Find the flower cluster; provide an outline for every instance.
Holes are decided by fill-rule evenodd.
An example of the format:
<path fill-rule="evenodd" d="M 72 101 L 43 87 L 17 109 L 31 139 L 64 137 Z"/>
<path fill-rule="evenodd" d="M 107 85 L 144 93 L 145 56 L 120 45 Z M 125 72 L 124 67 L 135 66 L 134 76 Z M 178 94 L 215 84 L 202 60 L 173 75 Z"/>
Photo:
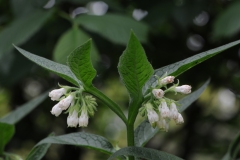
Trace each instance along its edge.
<path fill-rule="evenodd" d="M 66 113 L 69 113 L 67 120 L 68 127 L 77 127 L 77 126 L 81 127 L 85 127 L 89 124 L 88 123 L 89 116 L 93 116 L 97 106 L 96 99 L 89 95 L 87 95 L 83 94 L 84 89 L 82 88 L 78 88 L 66 86 L 59 86 L 62 88 L 58 89 L 55 89 L 50 92 L 49 93 L 49 97 L 54 101 L 60 101 L 52 108 L 51 112 L 53 115 L 58 116 L 62 113 L 62 111 L 66 110 L 65 114 Z"/>
<path fill-rule="evenodd" d="M 184 123 L 184 120 L 182 116 L 178 111 L 177 104 L 177 102 L 164 96 L 166 92 L 173 92 L 178 93 L 187 94 L 191 93 L 191 86 L 187 85 L 178 86 L 179 82 L 168 88 L 167 85 L 168 85 L 174 82 L 174 76 L 165 76 L 161 78 L 158 77 L 158 83 L 156 87 L 152 89 L 152 92 L 148 94 L 145 98 L 146 99 L 143 104 L 139 111 L 142 116 L 147 116 L 150 123 L 153 127 L 157 126 L 161 129 L 168 131 L 169 127 L 169 122 L 170 120 L 174 120 L 176 124 L 180 124 Z M 162 89 L 164 88 L 165 90 Z"/>

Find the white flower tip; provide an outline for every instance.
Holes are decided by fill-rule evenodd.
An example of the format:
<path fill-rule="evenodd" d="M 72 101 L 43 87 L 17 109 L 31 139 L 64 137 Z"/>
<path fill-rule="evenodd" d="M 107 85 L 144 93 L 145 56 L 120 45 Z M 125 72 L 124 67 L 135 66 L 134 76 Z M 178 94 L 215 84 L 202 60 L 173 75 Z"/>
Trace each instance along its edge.
<path fill-rule="evenodd" d="M 159 129 L 163 129 L 164 131 L 168 132 L 169 126 L 168 122 L 164 119 L 160 119 L 157 123 L 157 125 Z"/>
<path fill-rule="evenodd" d="M 184 120 L 181 114 L 179 112 L 177 118 L 175 121 L 177 124 L 180 124 L 184 123 Z"/>
<path fill-rule="evenodd" d="M 74 96 L 73 95 L 69 95 L 69 96 L 59 102 L 59 107 L 63 109 L 61 110 L 66 110 L 71 104 L 74 98 Z"/>
<path fill-rule="evenodd" d="M 164 91 L 161 89 L 153 89 L 152 92 L 154 96 L 158 99 L 162 98 L 164 95 Z"/>
<path fill-rule="evenodd" d="M 157 113 L 152 109 L 147 109 L 148 115 L 148 119 L 151 124 L 152 124 L 158 121 L 159 119 L 159 117 Z"/>
<path fill-rule="evenodd" d="M 88 118 L 89 118 L 86 112 L 82 111 L 81 116 L 79 118 L 79 127 L 87 127 L 88 123 Z"/>
<path fill-rule="evenodd" d="M 178 92 L 185 94 L 187 94 L 191 93 L 191 88 L 193 88 L 189 85 L 181 85 L 183 86 L 179 86 L 175 88 L 175 91 Z"/>
<path fill-rule="evenodd" d="M 167 102 L 161 102 L 161 104 L 160 104 L 158 109 L 159 109 L 160 114 L 162 118 L 170 118 L 171 116 L 170 111 L 166 103 Z"/>
<path fill-rule="evenodd" d="M 77 127 L 79 119 L 78 121 L 78 114 L 75 109 L 72 113 L 73 114 L 69 114 L 68 118 L 67 116 L 67 121 L 68 127 Z"/>
<path fill-rule="evenodd" d="M 50 99 L 54 101 L 59 100 L 62 95 L 66 93 L 66 89 L 64 88 L 59 88 L 61 89 L 56 89 L 51 91 L 50 93 L 49 91 L 49 97 L 52 98 Z"/>
<path fill-rule="evenodd" d="M 62 110 L 59 106 L 59 103 L 57 103 L 52 109 L 50 112 L 52 112 L 50 113 L 56 116 L 59 116 L 61 114 Z"/>
<path fill-rule="evenodd" d="M 164 78 L 160 81 L 160 85 L 166 85 L 174 82 L 175 77 L 173 76 L 168 76 Z"/>

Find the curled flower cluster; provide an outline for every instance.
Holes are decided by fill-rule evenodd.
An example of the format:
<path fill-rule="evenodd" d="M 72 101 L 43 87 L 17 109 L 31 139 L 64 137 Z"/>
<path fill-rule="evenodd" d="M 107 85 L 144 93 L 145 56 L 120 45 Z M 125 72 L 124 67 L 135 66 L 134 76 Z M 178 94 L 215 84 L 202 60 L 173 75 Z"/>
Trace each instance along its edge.
<path fill-rule="evenodd" d="M 83 127 L 87 127 L 88 123 L 89 116 L 93 116 L 97 106 L 96 99 L 89 95 L 87 95 L 83 94 L 83 88 L 78 88 L 66 86 L 60 86 L 61 88 L 60 89 L 56 89 L 49 92 L 49 97 L 54 101 L 60 101 L 52 108 L 51 112 L 53 115 L 58 116 L 62 113 L 62 111 L 66 110 L 65 114 L 66 113 L 69 113 L 67 120 L 68 127 L 78 127 L 76 126 Z"/>
<path fill-rule="evenodd" d="M 178 111 L 177 106 L 175 101 L 171 99 L 166 98 L 164 95 L 168 92 L 173 92 L 178 93 L 187 94 L 191 93 L 191 86 L 187 85 L 178 86 L 179 83 L 175 84 L 172 86 L 168 88 L 167 85 L 173 83 L 175 77 L 173 76 L 166 76 L 162 78 L 158 78 L 158 84 L 156 88 L 152 89 L 152 92 L 148 94 L 145 98 L 146 99 L 143 104 L 139 111 L 142 116 L 146 116 L 153 127 L 157 126 L 161 129 L 168 131 L 169 127 L 169 124 L 170 120 L 174 120 L 176 124 L 180 124 L 184 123 L 184 120 L 182 116 Z M 165 87 L 165 90 L 161 89 Z"/>

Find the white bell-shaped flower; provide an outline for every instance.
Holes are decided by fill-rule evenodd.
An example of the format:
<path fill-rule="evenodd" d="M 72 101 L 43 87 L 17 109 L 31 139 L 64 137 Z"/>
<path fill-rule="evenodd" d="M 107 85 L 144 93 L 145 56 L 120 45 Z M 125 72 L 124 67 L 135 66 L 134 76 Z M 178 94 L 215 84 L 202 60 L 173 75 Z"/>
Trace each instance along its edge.
<path fill-rule="evenodd" d="M 171 118 L 174 119 L 174 120 L 178 118 L 178 111 L 175 103 L 173 101 L 170 106 L 170 110 Z"/>
<path fill-rule="evenodd" d="M 59 102 L 59 107 L 63 109 L 61 110 L 66 110 L 71 104 L 73 102 L 74 96 L 75 95 L 71 94 L 69 96 Z"/>
<path fill-rule="evenodd" d="M 147 110 L 148 115 L 147 113 L 148 117 L 148 119 L 151 124 L 157 122 L 159 119 L 158 115 L 153 109 L 149 108 Z"/>
<path fill-rule="evenodd" d="M 52 112 L 50 113 L 56 116 L 59 116 L 61 114 L 62 110 L 59 106 L 59 103 L 57 103 L 52 109 L 50 112 Z"/>
<path fill-rule="evenodd" d="M 166 102 L 164 101 L 162 101 L 158 108 L 161 116 L 163 118 L 170 118 L 171 117 L 169 108 L 168 107 Z"/>
<path fill-rule="evenodd" d="M 157 120 L 157 125 L 159 129 L 162 129 L 166 131 L 167 132 L 169 128 L 169 124 L 168 123 L 164 118 L 160 118 L 158 122 Z"/>
<path fill-rule="evenodd" d="M 187 94 L 191 93 L 191 89 L 192 87 L 188 85 L 183 85 L 181 86 L 175 87 L 174 91 L 175 89 L 175 91 L 180 93 Z"/>
<path fill-rule="evenodd" d="M 158 99 L 162 98 L 164 95 L 164 91 L 161 89 L 153 89 L 152 92 L 154 96 Z"/>
<path fill-rule="evenodd" d="M 59 100 L 61 96 L 65 94 L 66 93 L 66 89 L 64 88 L 59 88 L 61 89 L 56 89 L 51 91 L 50 93 L 49 91 L 49 96 L 53 102 L 54 101 Z"/>
<path fill-rule="evenodd" d="M 178 115 L 177 119 L 175 119 L 175 121 L 177 124 L 181 124 L 184 123 L 184 120 L 181 114 L 179 112 Z"/>
<path fill-rule="evenodd" d="M 176 77 L 173 76 L 168 76 L 160 80 L 159 85 L 163 86 L 174 82 L 174 78 Z"/>
<path fill-rule="evenodd" d="M 88 123 L 88 117 L 89 119 L 87 112 L 83 111 L 82 111 L 80 116 L 79 119 L 79 127 L 87 127 Z"/>
<path fill-rule="evenodd" d="M 76 110 L 75 110 L 70 114 L 69 115 L 67 118 L 67 121 L 68 127 L 77 127 L 79 119 L 78 118 L 78 114 Z"/>

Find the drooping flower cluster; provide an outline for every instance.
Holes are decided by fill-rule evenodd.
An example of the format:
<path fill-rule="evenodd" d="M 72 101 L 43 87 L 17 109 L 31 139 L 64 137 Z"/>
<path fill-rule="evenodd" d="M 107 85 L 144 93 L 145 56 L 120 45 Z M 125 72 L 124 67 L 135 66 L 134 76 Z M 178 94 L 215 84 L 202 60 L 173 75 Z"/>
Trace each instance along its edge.
<path fill-rule="evenodd" d="M 66 86 L 60 86 L 61 87 L 60 89 L 56 89 L 49 92 L 49 97 L 54 101 L 60 101 L 52 108 L 51 112 L 53 115 L 58 116 L 62 113 L 62 111 L 66 110 L 65 114 L 66 113 L 68 113 L 67 121 L 68 127 L 78 127 L 76 126 L 83 127 L 87 127 L 88 123 L 89 116 L 93 116 L 94 115 L 94 111 L 96 111 L 96 105 L 97 107 L 96 99 L 94 98 L 90 95 L 83 94 L 84 89 L 82 88 L 78 88 Z"/>
<path fill-rule="evenodd" d="M 174 82 L 174 76 L 165 76 L 161 78 L 158 77 L 158 83 L 156 87 L 157 88 L 152 89 L 151 93 L 148 94 L 145 98 L 145 100 L 142 106 L 139 110 L 139 111 L 142 116 L 146 116 L 148 119 L 150 124 L 154 127 L 158 126 L 161 129 L 168 131 L 169 127 L 169 122 L 170 120 L 174 120 L 176 124 L 180 124 L 184 123 L 184 120 L 182 116 L 179 112 L 177 106 L 177 102 L 164 96 L 166 92 L 173 92 L 178 93 L 187 94 L 191 93 L 191 86 L 187 85 L 178 86 L 179 82 L 168 88 L 167 85 L 168 85 Z M 162 89 L 164 88 L 165 90 Z"/>

